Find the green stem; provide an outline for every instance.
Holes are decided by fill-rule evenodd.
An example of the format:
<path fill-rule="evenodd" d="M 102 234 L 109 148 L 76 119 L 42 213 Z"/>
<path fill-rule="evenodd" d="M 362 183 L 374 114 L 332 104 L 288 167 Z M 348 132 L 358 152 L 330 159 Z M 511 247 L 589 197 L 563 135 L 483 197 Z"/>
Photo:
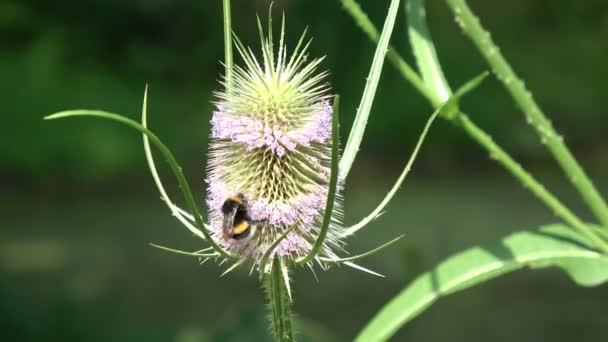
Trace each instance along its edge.
<path fill-rule="evenodd" d="M 484 148 L 489 151 L 492 158 L 494 159 L 517 178 L 538 198 L 544 203 L 568 224 L 578 231 L 592 242 L 605 253 L 608 253 L 608 243 L 602 239 L 563 204 L 518 163 L 514 160 L 498 145 L 493 140 L 490 136 L 469 119 L 467 115 L 460 112 L 456 119 L 456 123 L 462 126 L 465 131 Z"/>
<path fill-rule="evenodd" d="M 288 280 L 283 272 L 281 262 L 279 258 L 275 257 L 272 263 L 271 272 L 265 276 L 263 280 L 268 303 L 268 307 L 270 311 L 270 319 L 272 323 L 272 329 L 275 340 L 280 342 L 295 341 L 292 324 L 291 302 L 287 286 Z"/>
<path fill-rule="evenodd" d="M 545 144 L 563 170 L 589 207 L 604 227 L 608 228 L 608 206 L 585 172 L 576 160 L 563 141 L 563 137 L 556 132 L 549 120 L 541 110 L 524 84 L 515 73 L 492 40 L 489 33 L 482 27 L 478 18 L 472 13 L 465 0 L 446 0 L 453 11 L 457 21 L 463 29 L 466 34 L 470 37 L 493 70 L 498 78 L 506 88 L 527 117 L 527 121 L 537 130 L 543 144 Z"/>
<path fill-rule="evenodd" d="M 226 88 L 230 93 L 233 89 L 232 85 L 233 79 L 232 75 L 233 65 L 232 38 L 231 19 L 231 11 L 230 0 L 223 0 L 223 8 L 224 30 L 225 63 L 225 74 Z"/>
<path fill-rule="evenodd" d="M 441 105 L 441 101 L 436 95 L 423 81 L 416 72 L 399 54 L 390 44 L 386 56 L 395 67 L 396 67 L 406 80 L 408 80 L 414 87 L 437 107 Z M 373 42 L 378 42 L 380 36 L 378 31 L 366 14 L 355 0 L 340 0 L 344 7 L 354 19 L 357 24 Z"/>

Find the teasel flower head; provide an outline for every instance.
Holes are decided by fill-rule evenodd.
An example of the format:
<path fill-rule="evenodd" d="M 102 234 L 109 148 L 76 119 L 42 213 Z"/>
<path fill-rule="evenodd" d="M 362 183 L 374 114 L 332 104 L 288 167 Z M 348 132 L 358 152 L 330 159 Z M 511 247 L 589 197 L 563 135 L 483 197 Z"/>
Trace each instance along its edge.
<path fill-rule="evenodd" d="M 284 20 L 278 47 L 273 46 L 272 31 L 266 38 L 260 24 L 261 55 L 259 59 L 250 48 L 246 48 L 235 35 L 234 42 L 243 64 L 234 66 L 231 80 L 223 79 L 223 90 L 216 92 L 215 110 L 211 120 L 211 138 L 207 170 L 207 203 L 209 210 L 209 226 L 213 239 L 228 252 L 243 259 L 253 259 L 255 266 L 267 253 L 270 258 L 298 260 L 307 255 L 317 239 L 324 216 L 329 189 L 332 151 L 332 97 L 329 86 L 325 81 L 328 72 L 317 72 L 323 58 L 308 60 L 309 40 L 305 42 L 305 32 L 290 54 L 284 40 Z M 335 257 L 334 250 L 340 249 L 339 232 L 342 226 L 341 196 L 338 191 L 334 201 L 330 225 L 319 254 L 328 257 Z M 244 220 L 250 225 L 242 236 L 228 234 L 226 230 Z M 236 198 L 243 202 L 235 219 L 235 211 L 228 211 L 223 208 L 228 198 Z"/>

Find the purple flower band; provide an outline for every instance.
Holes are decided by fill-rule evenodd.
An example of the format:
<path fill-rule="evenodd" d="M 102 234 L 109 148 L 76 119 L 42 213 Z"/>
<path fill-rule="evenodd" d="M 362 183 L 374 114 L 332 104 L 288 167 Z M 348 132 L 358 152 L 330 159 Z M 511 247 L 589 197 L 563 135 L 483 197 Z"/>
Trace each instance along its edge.
<path fill-rule="evenodd" d="M 281 159 L 287 151 L 294 151 L 298 145 L 309 147 L 312 141 L 323 143 L 328 141 L 331 136 L 333 108 L 326 99 L 318 104 L 320 110 L 312 115 L 310 119 L 300 127 L 292 129 L 278 125 L 269 125 L 256 118 L 246 115 L 237 115 L 226 112 L 222 106 L 218 106 L 218 110 L 214 112 L 211 122 L 212 126 L 212 138 L 228 139 L 233 142 L 246 145 L 248 150 L 252 150 L 265 147 Z"/>

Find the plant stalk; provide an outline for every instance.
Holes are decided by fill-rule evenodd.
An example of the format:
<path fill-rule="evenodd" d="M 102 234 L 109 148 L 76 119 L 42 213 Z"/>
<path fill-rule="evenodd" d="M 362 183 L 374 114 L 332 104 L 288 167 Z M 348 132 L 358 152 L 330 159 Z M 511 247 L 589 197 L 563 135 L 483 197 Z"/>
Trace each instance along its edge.
<path fill-rule="evenodd" d="M 469 118 L 466 114 L 461 112 L 456 117 L 456 123 L 460 125 L 470 136 L 489 152 L 491 157 L 495 160 L 522 182 L 525 187 L 529 190 L 558 216 L 562 218 L 565 222 L 578 231 L 603 252 L 608 254 L 608 243 L 601 238 L 587 225 L 582 221 L 518 163 L 509 156 L 508 153 L 495 143 L 491 137 L 474 123 Z"/>
<path fill-rule="evenodd" d="M 232 74 L 233 70 L 233 61 L 232 40 L 231 17 L 231 9 L 230 0 L 223 0 L 223 13 L 224 31 L 225 65 L 225 73 L 226 89 L 231 92 L 233 88 L 232 86 L 233 80 Z"/>
<path fill-rule="evenodd" d="M 464 129 L 466 133 L 482 147 L 488 151 L 492 157 L 517 179 L 548 207 L 552 211 L 575 229 L 585 236 L 601 250 L 608 253 L 608 244 L 586 225 L 536 179 L 524 169 L 484 131 L 478 126 L 464 113 L 457 113 L 455 121 Z M 410 81 L 419 92 L 436 108 L 440 107 L 442 104 L 439 98 L 421 78 L 418 74 L 405 73 L 404 70 L 412 70 L 409 66 L 404 69 L 402 65 L 408 65 L 397 52 L 393 52 L 395 57 L 389 59 L 406 80 Z M 351 15 L 366 34 L 370 40 L 377 41 L 377 35 L 373 34 L 377 29 L 354 0 L 340 0 Z"/>
<path fill-rule="evenodd" d="M 271 321 L 273 334 L 276 341 L 285 342 L 294 341 L 290 296 L 287 287 L 288 280 L 283 272 L 281 262 L 276 256 L 272 262 L 271 272 L 265 276 L 263 281 L 268 303 L 269 317 Z"/>
<path fill-rule="evenodd" d="M 492 40 L 490 34 L 481 25 L 479 20 L 472 12 L 465 0 L 446 0 L 453 11 L 457 21 L 464 31 L 472 40 L 493 70 L 497 77 L 503 84 L 525 115 L 528 121 L 536 130 L 541 138 L 541 142 L 546 145 L 570 181 L 578 191 L 591 210 L 604 227 L 608 229 L 608 206 L 587 175 L 565 144 L 562 136 L 557 133 L 548 119 L 537 104 L 523 82 L 515 73 Z"/>
<path fill-rule="evenodd" d="M 435 105 L 437 106 L 441 105 L 441 101 L 431 89 L 427 87 L 425 83 L 420 78 L 415 70 L 407 63 L 391 45 L 389 45 L 386 57 L 415 88 Z M 380 35 L 376 27 L 371 22 L 366 14 L 355 0 L 339 0 L 354 19 L 356 23 L 366 34 L 373 42 L 378 42 Z"/>

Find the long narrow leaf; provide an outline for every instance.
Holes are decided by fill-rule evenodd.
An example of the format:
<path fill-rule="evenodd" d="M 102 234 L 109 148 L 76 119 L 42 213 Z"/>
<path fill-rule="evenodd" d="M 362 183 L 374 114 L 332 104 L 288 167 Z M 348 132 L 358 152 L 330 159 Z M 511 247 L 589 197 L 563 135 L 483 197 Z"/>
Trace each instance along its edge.
<path fill-rule="evenodd" d="M 172 202 L 164 188 L 157 171 L 150 146 L 149 139 L 146 134 L 142 134 L 145 156 L 151 174 L 163 201 L 167 204 L 173 216 L 174 216 L 191 232 L 204 240 L 206 239 L 205 234 L 199 229 L 194 226 L 187 218 L 182 215 L 177 206 Z M 144 93 L 141 122 L 143 127 L 147 129 L 147 97 L 148 87 L 146 86 Z"/>
<path fill-rule="evenodd" d="M 266 266 L 271 256 L 274 251 L 278 246 L 288 235 L 288 234 L 292 232 L 299 222 L 297 221 L 293 224 L 286 230 L 270 245 L 268 247 L 266 251 L 260 260 L 259 268 L 260 270 L 260 277 L 264 277 Z"/>
<path fill-rule="evenodd" d="M 402 172 L 393 186 L 379 205 L 366 217 L 356 224 L 346 229 L 342 236 L 348 236 L 353 234 L 367 225 L 373 220 L 380 216 L 382 212 L 391 200 L 401 186 L 409 172 L 415 160 L 429 130 L 436 116 L 439 115 L 450 116 L 453 111 L 457 111 L 458 103 L 462 97 L 476 88 L 489 74 L 485 72 L 480 75 L 468 81 L 462 86 L 430 116 L 407 163 Z"/>
<path fill-rule="evenodd" d="M 360 104 L 343 153 L 339 168 L 341 179 L 346 179 L 360 147 L 379 81 L 385 57 L 397 14 L 400 0 L 392 0 L 389 9 L 384 25 L 374 56 L 369 74 Z"/>
<path fill-rule="evenodd" d="M 425 310 L 441 297 L 469 288 L 504 274 L 527 267 L 537 268 L 554 266 L 563 269 L 578 284 L 584 286 L 595 286 L 608 281 L 608 256 L 590 248 L 588 242 L 565 225 L 556 224 L 543 227 L 538 230 L 515 233 L 496 243 L 468 249 L 449 258 L 430 271 L 423 274 L 417 278 L 381 309 L 359 334 L 356 341 L 372 341 L 387 340 L 401 327 Z"/>
<path fill-rule="evenodd" d="M 333 208 L 337 189 L 338 180 L 339 138 L 339 95 L 334 98 L 332 117 L 332 148 L 330 178 L 328 188 L 328 192 L 322 224 L 317 238 L 308 255 L 296 261 L 299 263 L 305 263 L 311 261 L 319 252 L 323 244 L 330 225 L 333 212 Z"/>
<path fill-rule="evenodd" d="M 404 3 L 408 21 L 408 32 L 413 51 L 416 58 L 419 69 L 425 83 L 434 91 L 441 101 L 447 101 L 451 94 L 451 90 L 442 71 L 432 39 L 426 23 L 426 16 L 424 4 L 426 0 L 409 0 Z"/>
<path fill-rule="evenodd" d="M 379 205 L 366 217 L 356 224 L 346 229 L 342 235 L 343 237 L 350 236 L 366 226 L 368 224 L 375 219 L 380 216 L 385 207 L 386 207 L 396 193 L 405 179 L 411 169 L 428 131 L 437 115 L 439 114 L 440 110 L 436 110 L 429 118 L 407 163 L 402 172 L 393 186 Z"/>
<path fill-rule="evenodd" d="M 150 244 L 150 245 L 156 248 L 173 253 L 181 255 L 185 255 L 190 256 L 202 258 L 203 257 L 207 258 L 212 257 L 216 257 L 220 255 L 217 253 L 208 253 L 192 252 L 188 252 L 175 249 L 151 243 Z"/>
<path fill-rule="evenodd" d="M 405 79 L 409 81 L 420 93 L 432 103 L 435 108 L 439 106 L 442 102 L 431 88 L 429 88 L 417 73 L 394 48 L 389 45 L 389 49 L 387 53 L 387 58 Z M 366 14 L 355 0 L 340 0 L 346 10 L 352 17 L 357 25 L 361 28 L 371 41 L 377 43 L 379 38 L 378 30 Z"/>
<path fill-rule="evenodd" d="M 117 114 L 98 110 L 93 110 L 79 109 L 77 110 L 71 110 L 55 113 L 45 117 L 44 120 L 51 120 L 72 117 L 86 116 L 100 118 L 118 122 L 125 125 L 133 128 L 147 135 L 150 140 L 159 150 L 163 155 L 170 166 L 174 174 L 177 179 L 187 204 L 190 210 L 193 214 L 197 225 L 204 235 L 208 243 L 212 246 L 215 251 L 228 258 L 233 258 L 219 246 L 215 242 L 211 237 L 209 233 L 205 228 L 203 218 L 195 204 L 194 198 L 187 181 L 181 169 L 172 153 L 155 134 L 135 121 Z"/>
<path fill-rule="evenodd" d="M 396 238 L 385 243 L 367 252 L 352 256 L 348 257 L 340 258 L 333 258 L 319 257 L 319 260 L 326 262 L 335 263 L 348 262 L 353 261 L 367 257 L 374 254 L 396 242 L 401 239 L 405 235 L 401 235 Z"/>

